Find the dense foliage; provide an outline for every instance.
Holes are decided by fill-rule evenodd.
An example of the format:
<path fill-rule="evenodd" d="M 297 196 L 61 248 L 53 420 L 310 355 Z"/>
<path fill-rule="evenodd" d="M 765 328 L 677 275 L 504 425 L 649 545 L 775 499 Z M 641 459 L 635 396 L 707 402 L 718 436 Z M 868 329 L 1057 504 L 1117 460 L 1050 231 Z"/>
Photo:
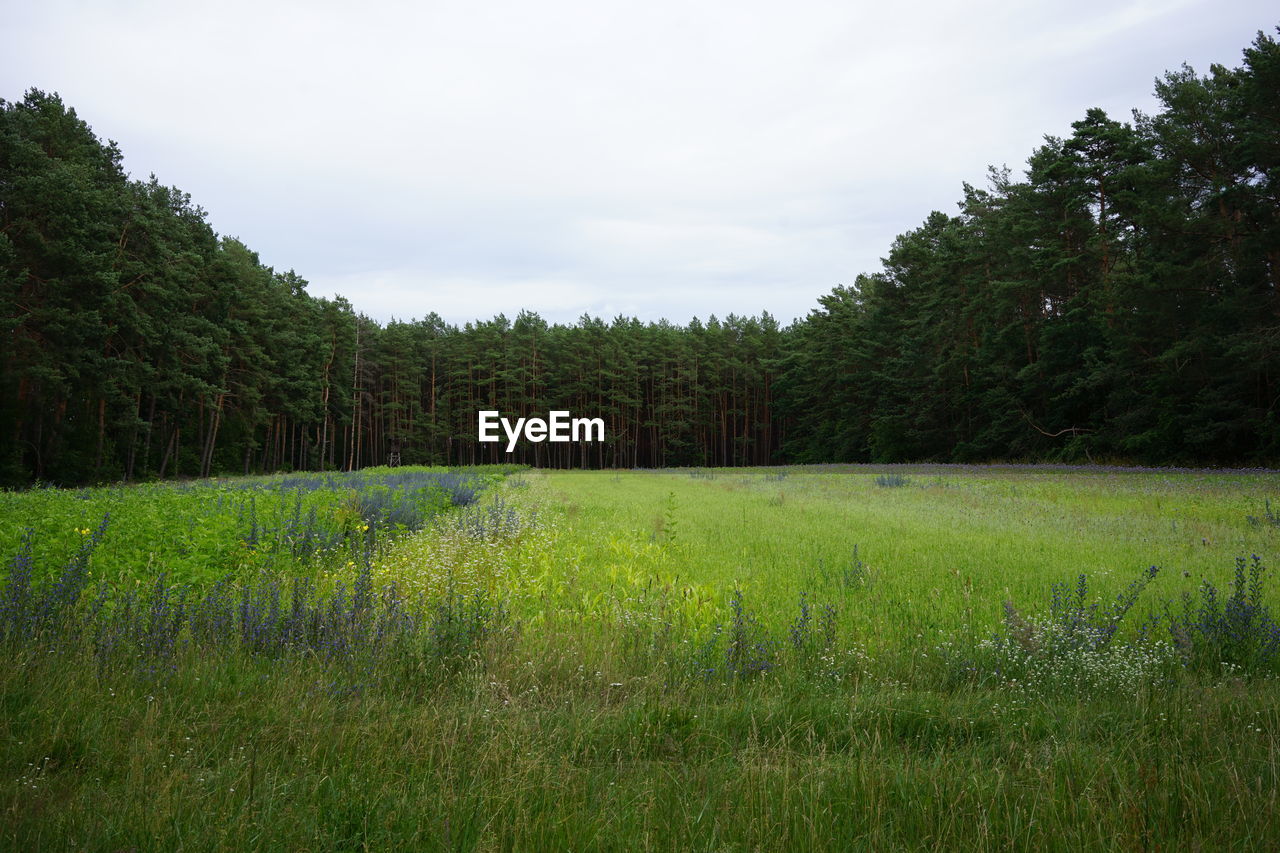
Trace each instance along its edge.
<path fill-rule="evenodd" d="M 1162 110 L 1124 124 L 1090 109 L 1066 139 L 1050 138 L 1030 156 L 1024 181 L 993 168 L 989 190 L 966 185 L 958 216 L 932 213 L 920 228 L 897 238 L 881 270 L 833 290 L 808 317 L 783 330 L 768 314 L 678 325 L 584 317 L 573 325 L 549 324 L 531 312 L 453 327 L 437 317 L 378 325 L 343 300 L 311 297 L 297 273 L 275 272 L 238 240 L 218 237 L 188 195 L 158 182 L 130 180 L 114 143 L 104 143 L 58 97 L 35 90 L 0 109 L 0 480 L 14 484 L 278 470 L 346 469 L 384 463 L 397 450 L 405 463 L 519 462 L 547 466 L 742 465 L 768 462 L 1122 458 L 1151 463 L 1273 461 L 1280 451 L 1280 44 L 1260 32 L 1237 70 L 1215 66 L 1203 77 L 1185 67 L 1156 82 Z M 560 408 L 606 420 L 604 444 L 524 444 L 513 453 L 475 441 L 479 408 L 526 416 Z"/>
<path fill-rule="evenodd" d="M 1066 139 L 1050 138 L 1030 156 L 1025 181 L 1014 181 L 1006 169 L 992 169 L 990 190 L 966 186 L 958 217 L 934 212 L 921 227 L 896 239 L 882 271 L 832 292 L 787 341 L 791 360 L 778 394 L 798 423 L 785 447 L 790 457 L 803 461 L 1086 457 L 1091 453 L 1153 462 L 1276 459 L 1280 437 L 1280 45 L 1260 34 L 1238 70 L 1215 66 L 1205 78 L 1185 67 L 1156 82 L 1162 111 L 1125 125 L 1092 108 Z"/>

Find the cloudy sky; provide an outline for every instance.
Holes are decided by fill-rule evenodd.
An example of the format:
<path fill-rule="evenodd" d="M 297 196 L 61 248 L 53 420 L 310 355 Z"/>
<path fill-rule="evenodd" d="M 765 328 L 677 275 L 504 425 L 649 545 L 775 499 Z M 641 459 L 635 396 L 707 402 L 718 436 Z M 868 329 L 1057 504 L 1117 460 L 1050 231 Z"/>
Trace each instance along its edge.
<path fill-rule="evenodd" d="M 674 320 L 767 310 L 784 322 L 808 313 L 822 293 L 878 267 L 894 236 L 919 224 L 932 209 L 955 212 L 963 180 L 982 185 L 989 163 L 1020 167 L 1045 134 L 1062 135 L 1093 105 L 1126 120 L 1133 108 L 1154 111 L 1153 79 L 1185 62 L 1204 73 L 1212 62 L 1238 67 L 1244 46 L 1280 22 L 1273 1 L 988 0 L 879 3 L 556 0 L 460 2 L 83 2 L 1 0 L 0 97 L 17 101 L 30 86 L 58 92 L 99 135 L 119 142 L 133 177 L 156 176 L 190 193 L 220 234 L 239 237 L 276 269 L 296 269 L 316 295 L 343 294 L 360 310 L 382 321 L 438 313 L 453 323 L 534 309 L 550 320 L 570 322 L 582 314 Z"/>

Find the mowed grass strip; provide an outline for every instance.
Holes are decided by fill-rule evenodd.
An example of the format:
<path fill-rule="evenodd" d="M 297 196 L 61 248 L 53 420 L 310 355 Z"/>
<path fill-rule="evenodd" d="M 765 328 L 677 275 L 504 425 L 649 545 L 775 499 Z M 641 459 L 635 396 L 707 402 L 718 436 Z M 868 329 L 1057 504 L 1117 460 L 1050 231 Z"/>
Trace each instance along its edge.
<path fill-rule="evenodd" d="M 1033 608 L 1045 602 L 1050 584 L 1086 574 L 1096 595 L 1109 600 L 1151 564 L 1163 569 L 1149 595 L 1174 599 L 1209 579 L 1220 587 L 1230 579 L 1235 557 L 1258 554 L 1266 560 L 1280 542 L 1280 527 L 1247 521 L 1264 513 L 1265 500 L 1280 494 L 1280 475 L 1066 470 L 1023 467 L 894 466 L 909 482 L 895 489 L 876 486 L 877 468 L 790 468 L 782 479 L 774 469 L 648 472 L 534 472 L 531 478 L 544 481 L 550 509 L 561 514 L 574 533 L 562 543 L 568 564 L 603 569 L 574 576 L 580 585 L 609 584 L 616 578 L 606 569 L 628 563 L 633 574 L 650 574 L 714 591 L 724 602 L 736 584 L 759 611 L 776 620 L 791 619 L 801 592 L 838 604 L 869 642 L 892 645 L 920 634 L 931 643 L 967 626 L 994 624 L 1006 599 Z"/>

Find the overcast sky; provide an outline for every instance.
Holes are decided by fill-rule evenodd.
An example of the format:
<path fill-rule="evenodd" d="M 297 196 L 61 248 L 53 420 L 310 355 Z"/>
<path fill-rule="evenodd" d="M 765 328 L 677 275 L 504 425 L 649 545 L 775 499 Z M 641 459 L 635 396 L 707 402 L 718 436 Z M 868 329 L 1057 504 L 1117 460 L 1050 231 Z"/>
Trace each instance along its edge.
<path fill-rule="evenodd" d="M 567 323 L 584 314 L 673 320 L 768 311 L 784 322 L 805 315 L 830 288 L 877 269 L 894 236 L 919 225 L 932 209 L 955 213 L 963 181 L 983 185 L 989 163 L 1020 169 L 1045 134 L 1065 135 L 1090 106 L 1127 121 L 1133 108 L 1154 112 L 1153 80 L 1185 62 L 1203 74 L 1213 62 L 1235 67 L 1259 29 L 1274 34 L 1280 16 L 1271 2 L 1175 2 L 982 0 L 881 3 L 527 0 L 523 2 L 299 3 L 67 2 L 0 0 L 0 98 L 17 101 L 30 86 L 59 93 L 100 136 L 118 142 L 130 174 L 180 187 L 205 209 L 218 233 L 241 238 L 270 266 L 298 271 L 315 295 L 344 294 L 358 310 L 383 321 L 437 313 L 454 323 L 527 309 Z"/>

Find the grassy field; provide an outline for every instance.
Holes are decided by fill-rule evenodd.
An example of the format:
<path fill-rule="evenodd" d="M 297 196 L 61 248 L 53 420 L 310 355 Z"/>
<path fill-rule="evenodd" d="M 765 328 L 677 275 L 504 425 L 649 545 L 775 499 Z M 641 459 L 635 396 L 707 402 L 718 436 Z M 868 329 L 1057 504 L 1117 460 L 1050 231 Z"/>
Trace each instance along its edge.
<path fill-rule="evenodd" d="M 397 525 L 388 509 L 406 502 L 391 479 L 301 487 L 282 480 L 3 495 L 0 535 L 14 557 L 0 599 L 5 651 L 0 667 L 0 844 L 11 849 L 256 849 L 625 850 L 1267 848 L 1280 818 L 1280 634 L 1269 612 L 1280 603 L 1268 569 L 1280 541 L 1280 475 L 1023 467 L 833 467 L 791 469 L 561 472 L 478 473 L 473 494 L 408 484 L 426 510 Z M 312 506 L 328 547 L 297 547 Z M 244 494 L 255 493 L 255 523 L 248 527 Z M 33 578 L 27 594 L 14 593 L 23 571 Z"/>

